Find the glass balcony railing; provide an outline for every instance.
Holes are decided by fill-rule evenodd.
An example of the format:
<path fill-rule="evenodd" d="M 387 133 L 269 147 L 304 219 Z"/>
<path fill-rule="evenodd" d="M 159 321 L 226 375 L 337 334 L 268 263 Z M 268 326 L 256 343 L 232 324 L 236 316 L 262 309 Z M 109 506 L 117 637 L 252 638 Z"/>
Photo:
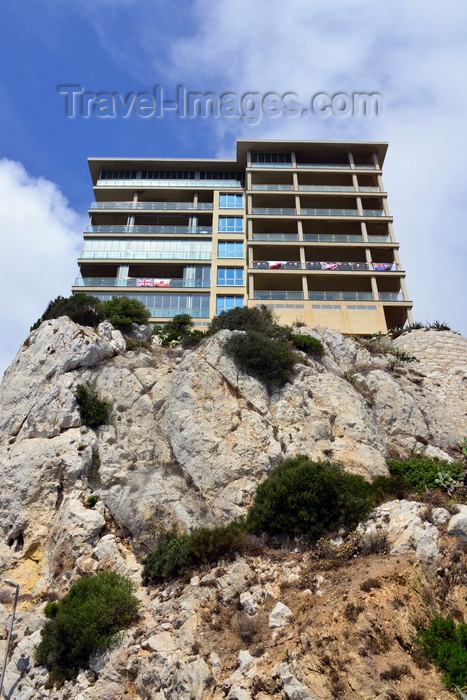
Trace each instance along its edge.
<path fill-rule="evenodd" d="M 320 185 L 300 185 L 299 188 L 300 191 L 323 192 L 354 192 L 355 190 L 354 186 Z"/>
<path fill-rule="evenodd" d="M 210 287 L 210 279 L 188 279 L 160 278 L 137 278 L 91 277 L 81 277 L 76 278 L 74 286 L 81 287 L 130 287 L 177 288 L 203 288 Z"/>
<path fill-rule="evenodd" d="M 243 183 L 236 180 L 211 180 L 179 179 L 156 179 L 152 180 L 146 179 L 132 179 L 122 180 L 118 179 L 116 180 L 97 180 L 97 186 L 104 187 L 129 187 L 136 188 L 159 187 L 164 187 L 171 188 L 175 187 L 200 188 L 243 188 Z"/>
<path fill-rule="evenodd" d="M 369 217 L 382 217 L 389 216 L 384 210 L 376 209 L 364 209 L 364 216 Z"/>
<path fill-rule="evenodd" d="M 357 209 L 343 209 L 307 208 L 301 208 L 301 214 L 304 216 L 349 216 L 347 217 L 359 216 L 359 213 Z"/>
<path fill-rule="evenodd" d="M 289 168 L 293 167 L 292 163 L 251 163 L 250 167 L 255 168 Z"/>
<path fill-rule="evenodd" d="M 259 260 L 252 263 L 251 269 L 260 270 L 305 270 L 343 272 L 362 272 L 366 271 L 385 272 L 397 270 L 397 264 L 392 262 L 384 263 L 376 263 L 341 261 L 308 261 L 304 262 L 298 261 L 273 261 Z"/>
<path fill-rule="evenodd" d="M 376 243 L 384 243 L 391 242 L 391 237 L 388 235 L 381 235 L 383 236 L 377 235 L 369 235 L 368 238 L 369 242 Z"/>
<path fill-rule="evenodd" d="M 269 190 L 276 191 L 293 191 L 294 189 L 293 184 L 253 184 L 251 190 L 265 191 Z"/>
<path fill-rule="evenodd" d="M 379 187 L 377 186 L 360 186 L 359 189 L 360 192 L 379 192 L 381 191 Z"/>
<path fill-rule="evenodd" d="M 404 297 L 402 292 L 379 292 L 379 297 L 381 301 L 388 301 L 393 302 L 404 301 Z"/>
<path fill-rule="evenodd" d="M 90 225 L 86 227 L 86 233 L 136 233 L 138 234 L 149 233 L 204 234 L 212 234 L 212 226 L 183 226 L 137 225 Z"/>
<path fill-rule="evenodd" d="M 295 291 L 254 291 L 254 299 L 259 300 L 302 300 L 304 297 L 303 292 Z"/>
<path fill-rule="evenodd" d="M 358 209 L 303 209 L 302 207 L 301 212 L 303 216 L 358 216 Z"/>
<path fill-rule="evenodd" d="M 347 234 L 303 234 L 304 241 L 309 242 L 363 242 L 363 238 L 361 235 Z"/>
<path fill-rule="evenodd" d="M 182 314 L 189 314 L 193 318 L 209 318 L 209 309 L 196 309 L 189 307 L 181 307 L 173 309 L 169 308 L 150 308 L 151 317 L 156 318 L 171 318 L 177 315 Z"/>
<path fill-rule="evenodd" d="M 92 210 L 108 210 L 121 209 L 144 210 L 177 210 L 175 211 L 183 210 L 210 211 L 214 208 L 212 203 L 176 202 L 144 202 L 140 201 L 122 202 L 92 202 L 89 208 Z"/>
<path fill-rule="evenodd" d="M 373 164 L 355 164 L 354 167 L 359 170 L 372 170 L 376 169 L 376 166 Z"/>
<path fill-rule="evenodd" d="M 313 291 L 308 294 L 308 300 L 319 301 L 366 301 L 373 300 L 373 294 L 370 292 L 350 292 L 328 291 Z"/>
<path fill-rule="evenodd" d="M 83 250 L 80 255 L 80 259 L 107 260 L 199 260 L 211 260 L 211 252 L 204 251 L 202 252 L 181 250 L 177 251 L 155 251 L 137 250 L 139 251 L 127 250 L 93 251 Z"/>
<path fill-rule="evenodd" d="M 296 167 L 300 169 L 350 169 L 350 164 L 343 164 L 321 163 L 299 163 Z"/>
<path fill-rule="evenodd" d="M 288 233 L 253 233 L 253 241 L 268 241 L 275 242 L 298 241 L 299 239 L 298 234 Z"/>
<path fill-rule="evenodd" d="M 253 214 L 281 216 L 279 215 L 296 215 L 298 211 L 294 208 L 263 208 L 253 207 Z"/>

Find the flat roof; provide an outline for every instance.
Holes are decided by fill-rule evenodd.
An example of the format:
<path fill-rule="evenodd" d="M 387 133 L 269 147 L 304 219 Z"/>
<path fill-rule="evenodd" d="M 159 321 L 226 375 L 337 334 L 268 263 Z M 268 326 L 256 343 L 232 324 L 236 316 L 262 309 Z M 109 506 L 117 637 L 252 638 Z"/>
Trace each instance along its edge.
<path fill-rule="evenodd" d="M 93 183 L 97 182 L 101 170 L 126 169 L 150 170 L 157 169 L 191 170 L 195 169 L 212 170 L 228 170 L 245 169 L 248 151 L 273 152 L 308 151 L 313 151 L 318 156 L 322 154 L 323 159 L 344 150 L 359 154 L 366 155 L 373 153 L 377 154 L 380 165 L 384 162 L 388 146 L 386 142 L 315 140 L 238 139 L 236 146 L 237 158 L 228 159 L 212 158 L 168 158 L 94 157 L 87 158 Z"/>

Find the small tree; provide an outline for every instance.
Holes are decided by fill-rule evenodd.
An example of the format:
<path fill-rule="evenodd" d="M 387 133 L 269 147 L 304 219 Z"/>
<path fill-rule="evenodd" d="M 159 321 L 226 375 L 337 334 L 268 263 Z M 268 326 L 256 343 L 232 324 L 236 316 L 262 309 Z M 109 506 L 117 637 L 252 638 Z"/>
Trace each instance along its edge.
<path fill-rule="evenodd" d="M 303 454 L 282 463 L 258 486 L 253 503 L 248 512 L 246 523 L 249 530 L 256 532 L 266 532 L 273 535 L 301 536 L 312 542 L 342 526 L 353 529 L 368 513 L 376 502 L 371 484 L 360 476 L 343 471 L 340 466 L 327 462 L 312 462 Z"/>
<path fill-rule="evenodd" d="M 62 316 L 67 316 L 74 322 L 85 326 L 96 327 L 100 322 L 104 320 L 104 315 L 102 303 L 98 298 L 93 296 L 80 293 L 66 298 L 59 296 L 54 300 L 50 302 L 42 315 L 31 328 L 31 331 L 39 327 L 43 321 L 58 318 Z"/>
<path fill-rule="evenodd" d="M 92 427 L 98 427 L 108 422 L 111 409 L 111 404 L 104 399 L 99 399 L 96 390 L 92 387 L 79 384 L 76 388 L 75 396 L 77 400 L 81 420 L 83 424 Z"/>
<path fill-rule="evenodd" d="M 130 580 L 113 571 L 104 571 L 88 578 L 83 578 L 72 586 L 68 594 L 59 601 L 47 604 L 44 611 L 48 619 L 41 632 L 42 638 L 35 651 L 35 658 L 39 665 L 45 665 L 49 671 L 51 680 L 60 684 L 67 680 L 75 678 L 82 667 L 86 666 L 92 654 L 104 650 L 119 638 L 119 634 L 126 628 L 137 615 L 139 603 L 134 594 L 135 584 Z"/>
<path fill-rule="evenodd" d="M 223 329 L 232 330 L 252 330 L 270 336 L 275 336 L 279 327 L 276 323 L 274 312 L 269 308 L 264 305 L 260 307 L 237 307 L 228 311 L 223 311 L 211 321 L 210 328 L 210 332 L 213 334 Z"/>
<path fill-rule="evenodd" d="M 103 303 L 103 309 L 105 317 L 114 327 L 124 332 L 130 332 L 132 328 L 133 323 L 140 324 L 147 324 L 151 315 L 145 305 L 138 300 L 127 296 L 113 296 L 111 299 Z"/>
<path fill-rule="evenodd" d="M 238 369 L 249 374 L 265 384 L 269 392 L 276 387 L 282 387 L 287 381 L 292 373 L 292 369 L 298 358 L 286 342 L 270 338 L 256 331 L 248 330 L 243 333 L 232 333 L 224 344 L 224 349 L 227 355 L 233 359 Z"/>

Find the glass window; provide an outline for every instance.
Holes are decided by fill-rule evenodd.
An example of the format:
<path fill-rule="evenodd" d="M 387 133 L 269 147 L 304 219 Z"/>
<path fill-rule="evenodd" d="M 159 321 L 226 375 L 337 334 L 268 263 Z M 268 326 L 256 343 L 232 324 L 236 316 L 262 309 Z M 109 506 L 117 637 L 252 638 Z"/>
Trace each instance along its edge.
<path fill-rule="evenodd" d="M 241 194 L 221 193 L 219 200 L 219 208 L 243 208 L 243 195 Z"/>
<path fill-rule="evenodd" d="M 218 244 L 218 258 L 244 258 L 243 242 L 241 241 L 220 241 Z"/>
<path fill-rule="evenodd" d="M 243 296 L 225 295 L 217 295 L 216 314 L 220 314 L 221 312 L 230 310 L 236 307 L 243 307 Z"/>
<path fill-rule="evenodd" d="M 231 286 L 240 286 L 244 284 L 243 277 L 243 268 L 238 268 L 222 267 L 217 269 L 217 284 L 224 286 L 230 285 Z"/>
<path fill-rule="evenodd" d="M 221 232 L 243 232 L 243 217 L 225 216 L 219 216 L 219 226 L 218 230 Z"/>

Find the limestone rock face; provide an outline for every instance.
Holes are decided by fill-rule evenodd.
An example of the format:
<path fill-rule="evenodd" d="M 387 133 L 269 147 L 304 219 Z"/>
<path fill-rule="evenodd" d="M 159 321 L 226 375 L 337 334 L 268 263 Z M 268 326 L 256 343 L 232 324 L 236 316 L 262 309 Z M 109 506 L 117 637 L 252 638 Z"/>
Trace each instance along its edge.
<path fill-rule="evenodd" d="M 137 698 L 304 697 L 332 697 L 320 685 L 316 664 L 299 670 L 294 660 L 281 665 L 258 662 L 255 646 L 235 648 L 233 667 L 223 668 L 221 637 L 202 657 L 197 651 L 207 619 L 221 619 L 225 608 L 245 637 L 253 636 L 263 614 L 264 630 L 276 605 L 292 612 L 272 634 L 286 634 L 306 608 L 305 598 L 294 607 L 282 594 L 299 586 L 306 569 L 298 559 L 282 569 L 246 558 L 198 575 L 180 599 L 175 585 L 160 591 L 156 597 L 139 588 L 143 612 L 138 626 L 110 656 L 92 660 L 94 670 L 81 673 L 76 685 L 41 695 L 46 673 L 29 661 L 43 621 L 43 603 L 51 594 L 63 595 L 79 577 L 111 567 L 140 583 L 141 557 L 155 545 L 161 532 L 177 524 L 182 531 L 196 526 L 222 524 L 245 513 L 259 484 L 282 459 L 304 453 L 316 460 L 340 461 L 346 469 L 370 478 L 386 472 L 386 457 L 416 452 L 444 458 L 467 434 L 467 340 L 451 332 L 420 331 L 401 336 L 393 344 L 421 361 L 407 364 L 390 354 L 371 354 L 361 343 L 328 329 L 300 329 L 322 340 L 327 352 L 319 361 L 302 355 L 285 387 L 269 396 L 263 384 L 239 372 L 221 348 L 230 331 L 223 331 L 191 350 L 156 348 L 125 352 L 125 339 L 106 322 L 94 330 L 78 326 L 65 317 L 43 323 L 24 343 L 0 384 L 0 576 L 19 581 L 24 599 L 15 654 L 8 664 L 8 687 L 21 699 L 40 697 L 89 699 L 118 697 L 124 681 Z M 368 532 L 387 529 L 392 554 L 436 566 L 441 561 L 440 530 L 465 542 L 467 514 L 452 515 L 440 508 L 427 519 L 424 505 L 399 501 L 381 506 L 364 526 Z M 75 396 L 77 384 L 91 385 L 112 407 L 109 423 L 95 429 L 82 425 Z M 376 697 L 385 691 L 380 682 L 360 694 L 363 681 L 355 676 L 352 682 L 358 697 Z M 318 600 L 326 589 L 323 576 L 302 591 Z M 0 620 L 5 626 L 9 603 L 2 598 Z M 238 653 L 245 650 L 240 668 Z"/>

